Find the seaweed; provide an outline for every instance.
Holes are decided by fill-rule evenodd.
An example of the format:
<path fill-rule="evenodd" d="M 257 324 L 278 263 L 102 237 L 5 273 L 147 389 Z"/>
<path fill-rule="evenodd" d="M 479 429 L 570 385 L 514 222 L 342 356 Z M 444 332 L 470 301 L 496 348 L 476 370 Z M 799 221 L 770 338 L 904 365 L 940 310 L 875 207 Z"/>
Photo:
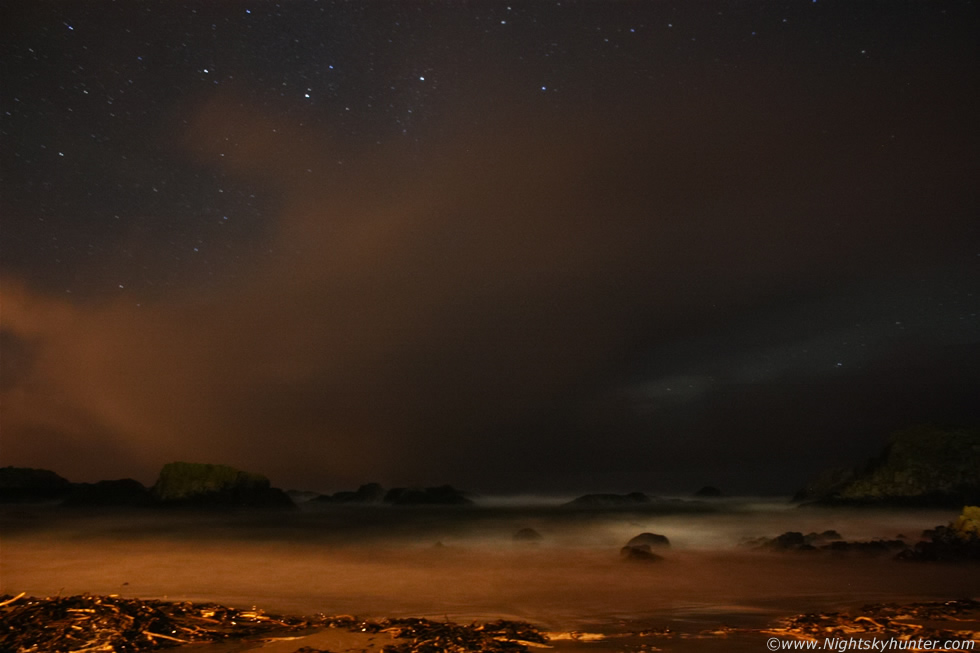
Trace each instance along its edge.
<path fill-rule="evenodd" d="M 366 621 L 350 615 L 325 616 L 321 614 L 310 618 L 288 617 L 267 614 L 258 609 L 242 610 L 211 603 L 174 602 L 92 595 L 46 598 L 25 597 L 23 593 L 15 597 L 0 596 L 0 651 L 15 653 L 135 653 L 186 644 L 213 642 L 230 639 L 270 637 L 293 631 L 328 627 L 368 633 L 389 633 L 393 639 L 407 640 L 386 645 L 382 649 L 388 653 L 526 653 L 529 644 L 544 644 L 548 638 L 528 623 L 501 620 L 489 623 L 464 625 L 413 618 Z"/>
<path fill-rule="evenodd" d="M 310 627 L 310 622 L 302 619 L 267 615 L 259 610 L 240 610 L 210 603 L 200 604 L 86 595 L 38 599 L 22 595 L 0 597 L 0 650 L 21 653 L 50 652 L 55 653 L 138 652 L 190 643 L 249 637 Z"/>

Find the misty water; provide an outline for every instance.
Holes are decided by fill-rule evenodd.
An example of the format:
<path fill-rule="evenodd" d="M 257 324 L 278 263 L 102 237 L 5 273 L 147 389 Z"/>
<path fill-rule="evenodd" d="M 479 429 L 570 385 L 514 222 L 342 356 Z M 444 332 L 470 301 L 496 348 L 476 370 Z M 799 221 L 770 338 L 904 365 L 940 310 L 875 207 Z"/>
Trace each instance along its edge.
<path fill-rule="evenodd" d="M 598 632 L 666 626 L 687 633 L 724 625 L 761 626 L 775 618 L 801 612 L 859 606 L 869 602 L 939 600 L 977 596 L 979 567 L 901 562 L 889 559 L 755 551 L 739 545 L 746 538 L 835 529 L 847 540 L 920 536 L 921 530 L 953 521 L 957 511 L 880 511 L 798 508 L 780 500 L 735 500 L 663 503 L 640 511 L 574 510 L 541 500 L 491 500 L 470 508 L 306 507 L 290 514 L 141 511 L 85 513 L 52 507 L 6 507 L 1 516 L 0 593 L 45 596 L 87 593 L 213 602 L 286 614 L 353 614 L 360 617 L 421 616 L 465 622 L 503 618 L 527 620 L 547 630 Z M 672 542 L 661 563 L 640 564 L 621 561 L 618 548 L 644 530 L 666 535 Z M 520 528 L 535 528 L 544 538 L 537 544 L 515 542 L 512 535 Z"/>

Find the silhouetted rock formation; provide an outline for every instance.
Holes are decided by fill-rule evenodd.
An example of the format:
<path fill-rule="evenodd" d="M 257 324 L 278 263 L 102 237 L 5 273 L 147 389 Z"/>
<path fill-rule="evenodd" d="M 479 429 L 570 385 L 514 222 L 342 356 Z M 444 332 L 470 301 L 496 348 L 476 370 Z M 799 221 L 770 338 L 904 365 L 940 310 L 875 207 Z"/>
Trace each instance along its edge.
<path fill-rule="evenodd" d="M 0 502 L 9 503 L 52 501 L 61 500 L 71 491 L 71 483 L 51 470 L 16 467 L 5 467 L 0 469 Z"/>
<path fill-rule="evenodd" d="M 868 462 L 863 468 L 852 470 L 831 470 L 820 475 L 797 493 L 794 500 L 832 505 L 920 505 L 959 506 L 980 501 L 980 429 L 956 429 L 946 430 L 930 426 L 917 426 L 893 434 L 888 445 L 880 456 Z"/>
<path fill-rule="evenodd" d="M 357 491 L 343 491 L 335 493 L 331 495 L 321 495 L 314 498 L 313 500 L 319 503 L 379 503 L 383 501 L 386 494 L 385 490 L 379 483 L 369 483 L 360 486 Z"/>
<path fill-rule="evenodd" d="M 746 541 L 745 545 L 762 550 L 781 552 L 820 552 L 838 555 L 882 556 L 895 554 L 907 550 L 909 545 L 900 540 L 890 540 L 876 539 L 869 541 L 844 541 L 836 531 L 829 530 L 822 533 L 810 533 L 805 535 L 800 532 L 786 532 L 774 538 L 761 537 Z"/>
<path fill-rule="evenodd" d="M 820 533 L 812 532 L 804 536 L 805 540 L 808 544 L 820 544 L 832 541 L 843 540 L 842 536 L 835 530 L 826 530 Z"/>
<path fill-rule="evenodd" d="M 719 488 L 712 486 L 704 486 L 695 492 L 694 496 L 701 498 L 719 498 L 723 496 L 722 492 Z"/>
<path fill-rule="evenodd" d="M 515 542 L 530 543 L 536 543 L 543 540 L 543 536 L 536 530 L 532 528 L 523 528 L 513 533 L 513 539 Z"/>
<path fill-rule="evenodd" d="M 147 488 L 134 479 L 120 479 L 100 481 L 94 484 L 84 483 L 75 484 L 64 501 L 62 505 L 76 507 L 120 507 L 129 506 L 133 507 L 150 505 L 153 501 L 153 497 Z"/>
<path fill-rule="evenodd" d="M 257 474 L 238 470 L 230 466 L 180 462 L 173 462 L 164 466 L 156 483 L 152 489 L 153 496 L 161 505 L 200 507 L 294 508 L 294 504 L 282 490 L 271 487 L 267 477 Z"/>
<path fill-rule="evenodd" d="M 647 546 L 652 548 L 656 548 L 660 547 L 665 548 L 670 547 L 669 539 L 665 536 L 648 532 L 644 532 L 630 539 L 626 546 L 628 547 L 635 546 Z"/>
<path fill-rule="evenodd" d="M 385 494 L 383 502 L 395 505 L 470 505 L 474 502 L 462 492 L 449 485 L 444 485 L 439 487 L 419 488 L 393 488 Z"/>
<path fill-rule="evenodd" d="M 639 492 L 633 492 L 625 495 L 607 493 L 589 494 L 581 496 L 564 505 L 578 507 L 626 506 L 648 504 L 652 500 L 646 495 Z"/>

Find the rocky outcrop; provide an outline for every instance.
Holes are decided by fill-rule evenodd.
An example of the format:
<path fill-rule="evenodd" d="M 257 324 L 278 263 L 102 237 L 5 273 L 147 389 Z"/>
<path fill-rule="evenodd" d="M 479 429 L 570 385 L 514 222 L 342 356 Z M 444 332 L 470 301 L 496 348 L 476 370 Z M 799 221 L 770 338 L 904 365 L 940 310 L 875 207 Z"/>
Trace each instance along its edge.
<path fill-rule="evenodd" d="M 2 467 L 0 471 L 0 503 L 10 503 L 59 501 L 69 494 L 72 485 L 69 481 L 50 470 L 18 467 Z"/>
<path fill-rule="evenodd" d="M 148 489 L 144 485 L 133 479 L 122 479 L 100 481 L 96 483 L 83 483 L 75 484 L 64 500 L 63 505 L 74 507 L 140 507 L 150 505 L 153 501 L 153 497 Z"/>
<path fill-rule="evenodd" d="M 633 492 L 626 494 L 617 494 L 607 493 L 589 494 L 581 496 L 564 505 L 572 507 L 612 507 L 631 506 L 647 504 L 651 502 L 651 498 L 640 492 Z"/>
<path fill-rule="evenodd" d="M 948 526 L 938 526 L 922 533 L 924 540 L 918 543 L 911 549 L 899 555 L 901 559 L 924 562 L 980 562 L 980 506 L 966 506 L 958 519 Z"/>
<path fill-rule="evenodd" d="M 282 490 L 271 487 L 268 478 L 262 475 L 243 471 L 223 465 L 175 462 L 164 466 L 156 483 L 152 489 L 152 495 L 159 504 L 167 506 L 208 507 L 293 508 L 294 504 Z"/>
<path fill-rule="evenodd" d="M 472 505 L 473 501 L 462 492 L 449 485 L 425 488 L 394 488 L 385 493 L 383 502 L 395 505 Z"/>
<path fill-rule="evenodd" d="M 859 468 L 848 470 L 830 470 L 812 481 L 795 496 L 797 501 L 831 505 L 961 506 L 980 502 L 980 429 L 945 429 L 929 426 L 918 426 L 894 433 L 881 455 Z"/>

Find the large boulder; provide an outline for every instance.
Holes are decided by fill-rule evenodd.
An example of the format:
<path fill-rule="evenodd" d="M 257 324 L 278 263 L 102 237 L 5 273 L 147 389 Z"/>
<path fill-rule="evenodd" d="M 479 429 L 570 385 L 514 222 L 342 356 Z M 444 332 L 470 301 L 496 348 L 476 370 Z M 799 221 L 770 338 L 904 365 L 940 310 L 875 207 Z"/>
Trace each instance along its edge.
<path fill-rule="evenodd" d="M 449 485 L 425 488 L 393 488 L 385 494 L 383 502 L 395 505 L 470 505 L 474 502 L 462 492 Z"/>
<path fill-rule="evenodd" d="M 626 494 L 600 493 L 583 495 L 564 505 L 571 507 L 624 507 L 648 504 L 652 501 L 648 496 L 640 492 L 634 492 Z"/>
<path fill-rule="evenodd" d="M 154 497 L 160 504 L 169 506 L 214 507 L 293 508 L 294 504 L 282 490 L 271 487 L 268 478 L 262 475 L 243 471 L 223 465 L 175 462 L 164 465 L 156 483 L 151 490 Z"/>
<path fill-rule="evenodd" d="M 10 503 L 56 501 L 63 499 L 71 490 L 72 485 L 69 481 L 52 471 L 43 469 L 16 467 L 2 467 L 0 471 L 0 503 Z"/>
<path fill-rule="evenodd" d="M 797 494 L 797 500 L 831 504 L 913 505 L 960 506 L 980 501 L 980 429 L 943 429 L 931 426 L 917 426 L 894 433 L 882 454 L 862 467 L 849 471 L 841 470 L 824 474 Z"/>
<path fill-rule="evenodd" d="M 121 479 L 117 480 L 106 480 L 95 483 L 75 483 L 62 505 L 76 507 L 103 507 L 147 506 L 153 502 L 153 497 L 148 489 L 141 483 L 133 479 Z"/>

